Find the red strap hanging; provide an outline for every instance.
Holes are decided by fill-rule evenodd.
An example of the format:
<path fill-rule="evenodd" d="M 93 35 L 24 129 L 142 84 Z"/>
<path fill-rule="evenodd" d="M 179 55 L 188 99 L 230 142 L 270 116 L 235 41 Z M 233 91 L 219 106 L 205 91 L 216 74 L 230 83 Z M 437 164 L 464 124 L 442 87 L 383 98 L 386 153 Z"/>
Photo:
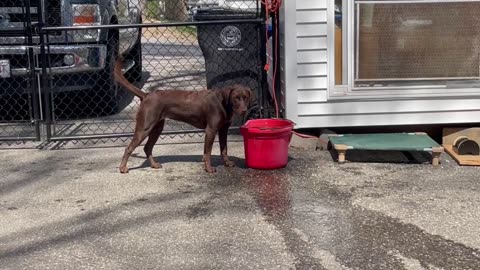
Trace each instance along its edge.
<path fill-rule="evenodd" d="M 278 24 L 279 20 L 278 19 L 278 14 L 283 0 L 262 0 L 262 2 L 265 7 L 266 21 L 266 25 L 268 25 L 268 18 L 270 14 L 273 14 L 276 21 L 275 22 L 273 31 L 275 31 L 275 39 L 272 43 L 272 53 L 274 49 L 274 55 L 277 56 L 278 54 L 278 36 L 279 30 Z M 273 67 L 272 92 L 275 108 L 275 118 L 279 118 L 279 111 L 275 88 L 276 78 L 278 64 L 275 60 Z M 268 29 L 266 29 L 266 48 L 268 48 Z M 270 63 L 267 63 L 264 68 L 267 72 L 270 68 Z"/>

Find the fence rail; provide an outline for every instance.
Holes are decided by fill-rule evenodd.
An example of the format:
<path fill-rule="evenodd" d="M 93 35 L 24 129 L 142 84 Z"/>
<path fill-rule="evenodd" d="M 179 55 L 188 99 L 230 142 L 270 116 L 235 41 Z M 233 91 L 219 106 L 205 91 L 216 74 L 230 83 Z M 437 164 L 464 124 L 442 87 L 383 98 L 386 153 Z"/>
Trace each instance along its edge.
<path fill-rule="evenodd" d="M 42 20 L 50 15 L 41 12 L 51 12 L 40 7 L 41 0 L 23 0 L 25 6 L 34 6 L 35 15 L 23 8 L 25 21 L 15 37 L 10 37 L 11 29 L 2 28 L 2 7 L 14 5 L 12 3 L 0 4 L 0 89 L 0 142 L 23 141 L 84 141 L 132 136 L 136 110 L 139 104 L 139 99 L 115 84 L 112 73 L 114 60 L 121 54 L 125 59 L 124 73 L 127 78 L 144 92 L 177 89 L 195 91 L 220 88 L 235 83 L 247 85 L 254 91 L 256 98 L 246 118 L 235 120 L 236 127 L 248 118 L 259 117 L 265 108 L 266 79 L 263 68 L 265 64 L 265 24 L 257 0 L 256 8 L 250 13 L 242 11 L 240 16 L 228 12 L 222 18 L 216 9 L 215 16 L 209 17 L 208 11 L 199 9 L 194 13 L 204 18 L 191 21 L 161 21 L 149 19 L 145 12 L 134 21 L 126 22 L 120 18 L 107 24 L 86 24 L 91 19 L 80 17 L 78 25 L 56 24 L 52 26 Z M 202 136 L 202 132 L 182 122 L 168 120 L 163 134 L 167 136 L 186 134 Z M 90 5 L 83 5 L 82 12 L 93 12 Z M 2 74 L 2 65 L 9 67 L 9 71 Z M 119 0 L 123 3 L 134 0 Z M 63 13 L 76 11 L 67 9 Z"/>

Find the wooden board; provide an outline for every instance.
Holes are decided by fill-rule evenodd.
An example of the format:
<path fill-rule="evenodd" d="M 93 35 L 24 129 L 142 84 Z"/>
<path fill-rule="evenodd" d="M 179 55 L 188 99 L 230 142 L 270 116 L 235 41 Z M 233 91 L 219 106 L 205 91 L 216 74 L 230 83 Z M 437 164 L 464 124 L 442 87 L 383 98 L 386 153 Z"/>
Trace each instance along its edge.
<path fill-rule="evenodd" d="M 458 155 L 454 150 L 452 145 L 444 145 L 445 150 L 452 158 L 456 160 L 459 165 L 472 166 L 480 166 L 480 156 L 466 155 Z"/>
<path fill-rule="evenodd" d="M 453 145 L 456 140 L 461 137 L 467 137 L 472 140 L 480 144 L 480 128 L 476 127 L 467 128 L 458 127 L 454 128 L 443 128 L 442 144 L 448 154 L 455 160 L 456 160 L 459 165 L 474 166 L 480 166 L 480 156 L 466 155 L 458 155 L 454 149 Z"/>
<path fill-rule="evenodd" d="M 464 136 L 469 138 L 474 141 L 480 144 L 480 128 L 475 127 L 469 128 L 465 128 L 460 127 L 456 128 L 444 128 L 442 133 L 442 144 L 447 145 L 453 145 L 455 141 L 458 137 Z"/>

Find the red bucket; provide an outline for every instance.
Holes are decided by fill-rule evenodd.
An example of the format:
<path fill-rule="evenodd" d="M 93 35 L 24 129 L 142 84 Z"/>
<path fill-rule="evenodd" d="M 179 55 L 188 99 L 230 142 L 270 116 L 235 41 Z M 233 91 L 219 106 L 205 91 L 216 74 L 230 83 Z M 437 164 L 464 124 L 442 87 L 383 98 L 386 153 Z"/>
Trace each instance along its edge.
<path fill-rule="evenodd" d="M 247 167 L 257 169 L 275 169 L 285 167 L 288 161 L 288 150 L 294 124 L 291 120 L 277 119 L 256 119 L 247 121 L 240 129 L 244 140 L 245 160 Z"/>

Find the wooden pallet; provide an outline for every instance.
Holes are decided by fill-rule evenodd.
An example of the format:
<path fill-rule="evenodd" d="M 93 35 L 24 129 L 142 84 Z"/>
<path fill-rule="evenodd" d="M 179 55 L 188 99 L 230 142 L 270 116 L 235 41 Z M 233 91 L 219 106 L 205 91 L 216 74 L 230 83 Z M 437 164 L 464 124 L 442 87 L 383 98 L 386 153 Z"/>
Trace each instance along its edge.
<path fill-rule="evenodd" d="M 438 144 L 425 133 L 384 133 L 380 134 L 376 134 L 354 134 L 334 135 L 330 136 L 330 141 L 335 150 L 338 152 L 338 162 L 343 164 L 346 160 L 346 152 L 349 150 L 364 150 L 387 151 L 419 151 L 432 153 L 432 166 L 438 166 L 440 161 L 440 155 L 444 152 L 444 148 Z"/>
<path fill-rule="evenodd" d="M 480 144 L 480 128 L 472 127 L 474 128 L 463 128 L 460 127 L 456 128 L 447 128 L 443 129 L 442 144 L 446 151 L 459 165 L 472 166 L 480 166 L 480 156 L 468 155 L 459 155 L 455 150 L 453 145 L 456 139 L 460 137 L 467 137 L 476 142 Z"/>

